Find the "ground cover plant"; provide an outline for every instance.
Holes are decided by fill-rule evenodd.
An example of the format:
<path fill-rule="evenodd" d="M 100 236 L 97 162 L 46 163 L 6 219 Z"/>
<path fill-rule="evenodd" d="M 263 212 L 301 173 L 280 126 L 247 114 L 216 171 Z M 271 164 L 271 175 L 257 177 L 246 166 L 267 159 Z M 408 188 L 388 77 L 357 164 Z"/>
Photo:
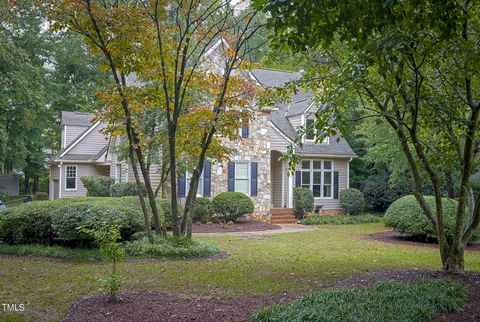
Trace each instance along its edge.
<path fill-rule="evenodd" d="M 373 223 L 377 223 L 382 221 L 382 217 L 377 215 L 369 214 L 362 214 L 354 216 L 350 215 L 323 215 L 311 216 L 306 218 L 301 221 L 301 224 L 308 225 L 335 225 L 356 224 Z"/>
<path fill-rule="evenodd" d="M 441 314 L 457 311 L 463 307 L 468 296 L 465 287 L 448 279 L 426 279 L 411 283 L 389 282 L 377 282 L 373 286 L 365 288 L 343 288 L 322 290 L 299 298 L 287 304 L 277 305 L 258 311 L 254 316 L 254 321 L 262 322 L 287 321 L 417 321 L 430 321 Z"/>
<path fill-rule="evenodd" d="M 230 256 L 222 260 L 199 261 L 142 261 L 133 263 L 127 260 L 119 263 L 118 270 L 124 275 L 123 288 L 193 297 L 212 296 L 220 299 L 241 296 L 261 295 L 282 292 L 308 292 L 355 274 L 385 269 L 440 269 L 438 252 L 434 248 L 412 247 L 374 241 L 364 236 L 387 231 L 382 223 L 356 225 L 320 225 L 316 230 L 307 232 L 269 235 L 265 238 L 259 239 L 228 235 L 218 236 L 194 235 L 195 239 L 216 244 Z M 111 268 L 104 260 L 97 263 L 42 260 L 0 255 L 0 285 L 9 285 L 0 289 L 0 299 L 16 299 L 30 303 L 23 315 L 13 313 L 0 316 L 14 321 L 35 320 L 61 320 L 73 302 L 87 295 L 98 293 L 98 280 L 104 277 Z M 468 271 L 480 271 L 480 252 L 467 251 L 465 255 L 465 266 Z"/>

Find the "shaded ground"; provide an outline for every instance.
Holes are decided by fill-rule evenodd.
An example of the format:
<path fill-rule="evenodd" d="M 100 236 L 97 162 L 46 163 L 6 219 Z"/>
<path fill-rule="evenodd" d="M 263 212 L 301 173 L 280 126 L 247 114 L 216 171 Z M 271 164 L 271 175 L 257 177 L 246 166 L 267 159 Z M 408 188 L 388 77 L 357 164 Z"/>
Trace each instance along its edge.
<path fill-rule="evenodd" d="M 394 244 L 399 244 L 413 246 L 417 246 L 434 248 L 438 248 L 438 245 L 434 242 L 427 242 L 418 240 L 408 236 L 402 235 L 401 233 L 393 231 L 389 231 L 385 232 L 377 233 L 366 236 L 366 238 L 372 239 L 383 242 Z M 466 251 L 480 251 L 480 241 L 475 241 L 471 243 L 466 247 Z"/>
<path fill-rule="evenodd" d="M 301 295 L 297 293 L 276 293 L 263 296 L 247 296 L 225 299 L 201 298 L 187 298 L 142 291 L 124 291 L 119 295 L 120 300 L 116 303 L 109 303 L 103 295 L 88 296 L 73 304 L 63 321 L 171 321 L 247 321 L 257 309 L 273 304 L 283 303 Z M 382 270 L 353 276 L 335 283 L 330 287 L 359 287 L 368 286 L 379 280 L 414 281 L 419 278 L 434 277 L 443 277 L 447 275 L 439 271 L 417 270 Z M 466 307 L 463 311 L 442 316 L 437 321 L 480 321 L 480 273 L 468 273 L 461 276 L 448 276 L 468 286 L 470 293 L 470 300 Z"/>
<path fill-rule="evenodd" d="M 235 223 L 231 223 L 227 225 L 222 224 L 218 223 L 210 223 L 206 224 L 198 223 L 194 223 L 192 226 L 193 233 L 211 233 L 234 232 L 250 232 L 257 231 L 276 230 L 282 228 L 279 226 L 255 221 L 239 220 Z"/>

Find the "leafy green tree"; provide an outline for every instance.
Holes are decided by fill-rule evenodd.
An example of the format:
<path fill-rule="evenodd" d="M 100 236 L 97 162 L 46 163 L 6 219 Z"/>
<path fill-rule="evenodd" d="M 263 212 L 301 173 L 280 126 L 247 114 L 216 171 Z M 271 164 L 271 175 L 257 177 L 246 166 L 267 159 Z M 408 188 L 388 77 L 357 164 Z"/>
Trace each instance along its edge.
<path fill-rule="evenodd" d="M 275 41 L 296 51 L 326 55 L 332 61 L 330 65 L 312 65 L 302 83 L 313 90 L 325 107 L 317 112 L 317 125 L 326 135 L 345 130 L 342 116 L 344 111 L 352 107 L 350 103 L 354 94 L 361 103 L 362 109 L 368 112 L 370 117 L 378 117 L 387 122 L 395 134 L 413 180 L 416 198 L 435 231 L 438 239 L 443 269 L 450 272 L 459 273 L 464 271 L 464 249 L 480 222 L 480 198 L 476 198 L 469 186 L 472 175 L 478 170 L 476 162 L 479 140 L 479 125 L 480 105 L 479 96 L 480 54 L 477 31 L 480 27 L 480 4 L 469 1 L 441 1 L 421 0 L 383 2 L 359 0 L 340 2 L 331 0 L 319 1 L 300 0 L 293 2 L 258 0 L 272 16 L 269 23 L 275 30 Z M 451 174 L 455 169 L 460 173 L 458 203 L 454 233 L 448 238 L 445 233 L 441 188 L 446 179 L 444 173 Z M 426 202 L 423 192 L 426 181 L 431 184 L 435 198 L 434 209 Z"/>

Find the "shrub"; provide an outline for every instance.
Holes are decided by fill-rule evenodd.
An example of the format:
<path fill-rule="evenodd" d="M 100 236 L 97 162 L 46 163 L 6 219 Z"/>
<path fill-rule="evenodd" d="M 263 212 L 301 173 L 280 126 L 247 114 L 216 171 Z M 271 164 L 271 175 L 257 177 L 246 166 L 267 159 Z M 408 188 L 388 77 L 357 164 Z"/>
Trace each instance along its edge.
<path fill-rule="evenodd" d="M 203 197 L 197 197 L 193 213 L 193 219 L 200 222 L 205 223 L 209 222 L 211 217 L 213 213 L 212 205 L 211 201 L 207 198 Z"/>
<path fill-rule="evenodd" d="M 354 188 L 346 189 L 340 192 L 340 203 L 343 210 L 347 213 L 351 215 L 358 215 L 364 210 L 365 206 L 365 202 L 364 197 L 362 192 Z"/>
<path fill-rule="evenodd" d="M 416 199 L 412 194 L 401 198 L 394 202 L 387 210 L 384 217 L 385 225 L 401 233 L 409 235 L 413 237 L 427 240 L 430 239 L 436 239 L 436 233 L 427 217 L 424 213 Z M 445 233 L 448 239 L 452 237 L 455 224 L 456 213 L 458 203 L 454 199 L 442 198 L 442 202 L 444 213 L 444 221 Z M 435 215 L 435 207 L 435 200 L 433 196 L 425 196 L 426 201 L 430 206 Z M 479 230 L 477 231 L 472 239 L 477 239 L 480 237 Z"/>
<path fill-rule="evenodd" d="M 120 228 L 122 240 L 129 240 L 134 233 L 145 229 L 143 215 L 138 197 L 128 197 L 118 198 L 79 197 L 47 201 L 27 203 L 0 213 L 0 237 L 8 244 L 31 243 L 51 244 L 55 242 L 65 242 L 72 245 L 91 245 L 92 238 L 77 229 L 89 220 L 101 221 L 111 216 L 119 219 L 121 224 Z M 159 206 L 160 219 L 164 220 L 162 210 Z"/>
<path fill-rule="evenodd" d="M 48 193 L 44 192 L 36 192 L 33 197 L 33 200 L 37 201 L 44 200 L 48 200 L 49 198 L 49 197 Z"/>
<path fill-rule="evenodd" d="M 243 215 L 250 214 L 254 212 L 254 206 L 252 201 L 249 197 L 244 194 L 240 192 L 224 192 L 219 194 L 213 198 L 212 203 L 213 211 L 217 217 L 221 220 L 225 222 L 234 222 Z"/>
<path fill-rule="evenodd" d="M 146 257 L 161 258 L 187 258 L 212 256 L 218 254 L 221 250 L 218 245 L 211 243 L 183 238 L 176 238 L 172 237 L 162 238 L 155 236 L 155 240 L 154 244 L 151 244 L 146 237 L 144 237 L 136 241 L 126 244 L 124 248 L 127 256 L 131 257 L 148 258 Z"/>
<path fill-rule="evenodd" d="M 116 183 L 111 185 L 110 191 L 110 195 L 113 197 L 135 196 L 138 196 L 136 182 L 122 182 L 120 183 Z M 143 183 L 142 186 L 142 192 L 143 196 L 146 196 L 146 189 Z"/>
<path fill-rule="evenodd" d="M 439 315 L 460 310 L 464 307 L 469 294 L 464 286 L 449 279 L 443 278 L 441 279 L 426 279 L 408 283 L 387 281 L 378 282 L 369 287 L 339 288 L 326 289 L 303 296 L 285 304 L 274 305 L 257 311 L 253 317 L 254 321 L 362 321 L 432 321 Z"/>
<path fill-rule="evenodd" d="M 293 188 L 294 198 L 294 208 L 295 216 L 299 219 L 304 218 L 307 213 L 312 211 L 314 207 L 314 198 L 313 193 L 310 189 L 304 188 Z"/>
<path fill-rule="evenodd" d="M 172 211 L 171 200 L 170 198 L 158 198 L 157 201 L 157 205 L 159 205 L 163 212 L 164 217 L 164 221 L 167 228 L 171 228 L 172 226 L 172 219 L 171 215 Z M 178 213 L 179 216 L 181 217 L 184 211 L 184 210 L 183 206 L 179 203 L 177 203 Z"/>
<path fill-rule="evenodd" d="M 22 204 L 16 207 L 0 212 L 0 237 L 4 242 L 9 244 L 34 243 L 51 244 L 56 236 L 51 223 L 51 213 L 54 208 L 53 202 L 35 201 L 34 202 Z"/>
<path fill-rule="evenodd" d="M 114 178 L 106 176 L 85 176 L 80 178 L 84 186 L 87 190 L 87 196 L 96 197 L 106 197 L 110 196 L 110 190 L 113 183 L 114 185 Z"/>
<path fill-rule="evenodd" d="M 365 201 L 369 204 L 374 208 L 381 211 L 385 211 L 394 201 L 412 192 L 412 186 L 405 184 L 398 184 L 392 185 L 390 182 L 390 176 L 387 172 L 383 174 L 378 174 L 370 176 L 367 179 L 363 190 Z"/>
<path fill-rule="evenodd" d="M 348 215 L 323 215 L 307 217 L 301 221 L 301 224 L 308 225 L 332 225 L 355 224 L 375 223 L 383 221 L 381 217 L 370 214 L 363 215 L 352 216 Z"/>

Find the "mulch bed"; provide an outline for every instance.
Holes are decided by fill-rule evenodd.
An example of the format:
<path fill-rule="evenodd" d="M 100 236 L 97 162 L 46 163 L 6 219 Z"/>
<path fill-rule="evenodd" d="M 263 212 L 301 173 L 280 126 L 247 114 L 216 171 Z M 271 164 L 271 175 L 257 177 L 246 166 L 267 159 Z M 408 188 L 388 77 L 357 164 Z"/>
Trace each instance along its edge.
<path fill-rule="evenodd" d="M 192 228 L 193 233 L 211 233 L 234 232 L 252 232 L 257 231 L 276 230 L 281 228 L 280 226 L 251 220 L 238 220 L 237 222 L 228 224 L 226 225 L 218 223 L 209 223 L 205 224 L 199 223 L 193 223 Z"/>
<path fill-rule="evenodd" d="M 401 233 L 394 231 L 388 231 L 386 232 L 377 233 L 366 236 L 366 238 L 387 243 L 395 244 L 399 244 L 411 246 L 418 246 L 423 247 L 438 248 L 438 244 L 434 242 L 429 242 L 423 241 L 407 236 L 401 234 Z M 480 251 L 480 241 L 475 241 L 466 246 L 466 251 Z"/>
<path fill-rule="evenodd" d="M 299 293 L 278 293 L 261 296 L 244 296 L 226 299 L 204 298 L 194 298 L 179 297 L 151 292 L 130 290 L 121 292 L 119 301 L 115 303 L 107 302 L 105 296 L 101 295 L 88 296 L 74 303 L 62 321 L 184 321 L 248 321 L 253 313 L 258 309 L 273 304 L 284 303 L 300 295 Z M 371 285 L 379 280 L 414 281 L 418 279 L 431 277 L 435 278 L 447 276 L 465 284 L 470 289 L 470 300 L 466 307 L 463 311 L 438 317 L 437 321 L 480 321 L 480 273 L 469 273 L 459 276 L 447 275 L 439 271 L 417 270 L 383 270 L 353 276 L 333 284 L 329 287 L 363 287 Z"/>

